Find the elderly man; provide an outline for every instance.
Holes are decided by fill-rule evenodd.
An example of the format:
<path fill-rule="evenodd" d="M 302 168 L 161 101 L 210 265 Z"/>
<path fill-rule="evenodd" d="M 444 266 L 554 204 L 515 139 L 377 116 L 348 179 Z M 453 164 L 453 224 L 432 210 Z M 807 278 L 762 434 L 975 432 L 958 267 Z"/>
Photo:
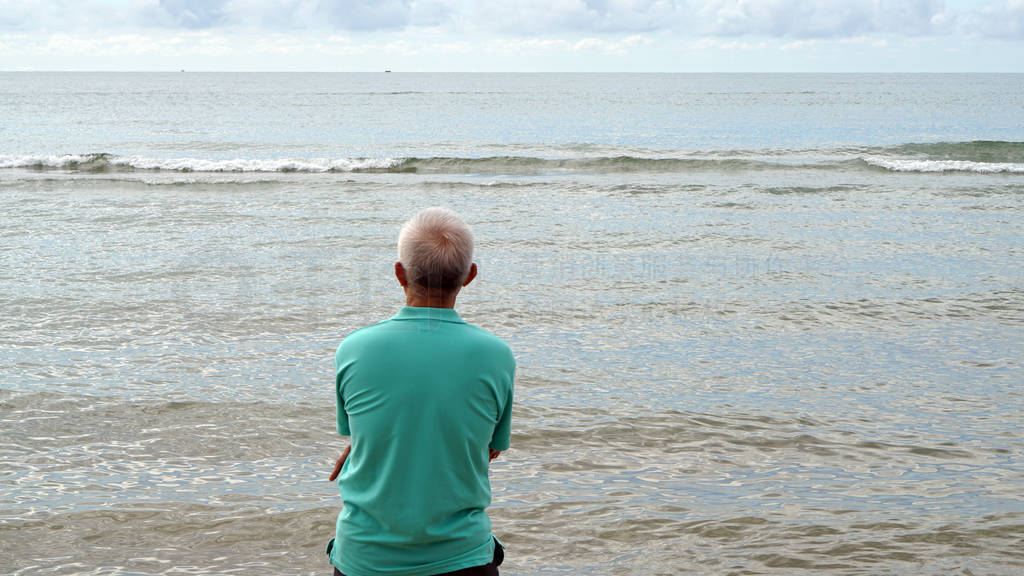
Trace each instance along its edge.
<path fill-rule="evenodd" d="M 340 475 L 339 488 L 344 503 L 328 553 L 336 575 L 355 576 L 497 575 L 504 550 L 491 533 L 490 520 L 485 510 L 491 500 L 488 463 L 509 447 L 515 361 L 508 345 L 497 337 L 464 321 L 454 309 L 457 293 L 477 276 L 477 265 L 472 262 L 473 238 L 471 230 L 454 212 L 441 208 L 427 208 L 405 223 L 399 235 L 395 276 L 405 293 L 406 305 L 392 318 L 349 334 L 339 346 L 335 359 L 338 433 L 351 436 L 351 444 L 338 460 L 331 481 Z"/>

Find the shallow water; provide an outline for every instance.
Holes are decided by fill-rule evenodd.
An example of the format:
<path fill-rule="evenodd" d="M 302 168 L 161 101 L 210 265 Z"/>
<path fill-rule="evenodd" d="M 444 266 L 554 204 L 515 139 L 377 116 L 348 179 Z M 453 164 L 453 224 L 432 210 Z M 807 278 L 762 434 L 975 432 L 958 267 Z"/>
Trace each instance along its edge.
<path fill-rule="evenodd" d="M 815 102 L 788 78 L 710 77 L 707 84 L 671 77 L 634 77 L 663 99 L 629 101 L 630 123 L 619 116 L 624 89 L 619 77 L 439 77 L 386 80 L 430 85 L 415 91 L 375 85 L 313 100 L 317 113 L 349 101 L 350 118 L 382 118 L 360 153 L 348 134 L 312 126 L 304 108 L 250 124 L 248 107 L 228 113 L 232 101 L 267 109 L 339 79 L 317 74 L 291 92 L 259 75 L 231 75 L 175 87 L 177 75 L 26 75 L 19 89 L 2 74 L 10 149 L 0 149 L 0 324 L 0 572 L 16 574 L 322 574 L 340 500 L 326 476 L 344 442 L 334 434 L 331 352 L 345 333 L 394 313 L 401 295 L 390 275 L 397 228 L 418 207 L 441 203 L 458 209 L 476 228 L 481 275 L 459 300 L 463 316 L 509 340 L 519 360 L 513 446 L 492 468 L 494 531 L 509 548 L 504 574 L 1017 574 L 1024 570 L 1024 392 L 1023 151 L 1018 123 L 1021 76 L 986 76 L 972 83 L 941 77 L 814 77 Z M 722 105 L 765 120 L 766 130 L 740 139 L 727 130 L 714 147 L 711 126 Z M 381 102 L 395 101 L 464 120 L 459 130 L 432 134 Z M 24 120 L 30 97 L 48 93 L 53 123 L 81 116 L 62 148 L 52 144 L 57 130 Z M 942 107 L 883 130 L 866 121 L 930 94 Z M 166 92 L 165 101 L 125 99 L 118 118 L 138 118 L 140 131 L 101 120 L 112 94 Z M 182 116 L 180 94 L 202 93 L 215 126 Z M 666 96 L 678 92 L 704 113 L 673 111 Z M 567 112 L 550 139 L 542 126 L 556 109 Z M 168 136 L 166 122 L 201 134 L 191 139 Z M 805 129 L 839 111 L 847 116 Z"/>

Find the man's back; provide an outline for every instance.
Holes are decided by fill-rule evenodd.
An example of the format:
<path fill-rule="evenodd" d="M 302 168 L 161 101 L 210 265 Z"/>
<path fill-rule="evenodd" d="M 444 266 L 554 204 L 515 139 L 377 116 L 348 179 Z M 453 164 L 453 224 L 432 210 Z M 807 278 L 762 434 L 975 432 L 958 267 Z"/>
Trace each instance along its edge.
<path fill-rule="evenodd" d="M 488 476 L 488 450 L 505 450 L 509 445 L 514 359 L 507 344 L 490 333 L 465 323 L 453 309 L 405 307 L 393 319 L 353 332 L 339 346 L 335 359 L 339 433 L 352 436 L 352 450 L 339 479 L 344 508 L 338 520 L 337 537 L 331 560 L 348 576 L 375 576 L 381 574 L 425 575 L 437 574 L 489 563 L 494 546 L 485 509 L 491 498 Z"/>

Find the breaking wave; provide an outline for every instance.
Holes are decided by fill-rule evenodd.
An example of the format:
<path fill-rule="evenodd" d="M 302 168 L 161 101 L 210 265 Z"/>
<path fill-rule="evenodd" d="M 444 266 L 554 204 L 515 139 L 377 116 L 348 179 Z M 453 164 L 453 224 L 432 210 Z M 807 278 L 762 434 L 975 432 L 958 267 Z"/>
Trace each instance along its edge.
<path fill-rule="evenodd" d="M 990 163 L 950 160 L 928 160 L 894 159 L 879 157 L 865 157 L 864 160 L 867 164 L 898 172 L 966 172 L 989 173 L 1024 173 L 1024 163 Z"/>
<path fill-rule="evenodd" d="M 246 159 L 158 158 L 101 153 L 56 155 L 0 155 L 0 169 L 55 170 L 90 173 L 147 171 L 195 172 L 230 172 L 387 173 L 517 175 L 564 173 L 672 173 L 777 170 L 832 170 L 883 169 L 896 172 L 959 172 L 1024 174 L 1024 142 L 972 142 L 911 144 L 889 147 L 812 150 L 715 150 L 656 154 L 640 156 L 631 154 L 559 157 L 517 156 L 458 157 L 446 156 L 392 158 L 309 158 Z"/>
<path fill-rule="evenodd" d="M 0 169 L 19 168 L 41 170 L 63 170 L 85 172 L 152 171 L 199 172 L 341 172 L 386 171 L 396 163 L 394 159 L 352 158 L 330 159 L 242 159 L 216 160 L 192 158 L 179 158 L 163 159 L 135 156 L 120 156 L 102 153 L 95 154 L 0 156 Z"/>
<path fill-rule="evenodd" d="M 965 172 L 988 173 L 1024 173 L 1024 142 L 986 141 L 971 141 L 969 142 L 950 142 L 909 144 L 888 148 L 878 149 L 875 153 L 864 155 L 861 159 L 869 165 L 899 172 Z"/>
<path fill-rule="evenodd" d="M 516 156 L 497 156 L 477 158 L 445 157 L 305 159 L 245 159 L 215 160 L 192 158 L 161 159 L 136 156 L 120 156 L 109 154 L 85 154 L 81 155 L 18 156 L 0 156 L 0 169 L 62 170 L 84 172 L 171 171 L 182 172 L 336 172 L 468 174 L 536 174 L 558 172 L 616 173 L 641 172 L 682 172 L 706 170 L 759 169 L 777 168 L 785 165 L 774 161 L 738 157 L 724 158 L 713 157 L 655 158 L 627 156 L 551 159 L 547 158 Z"/>

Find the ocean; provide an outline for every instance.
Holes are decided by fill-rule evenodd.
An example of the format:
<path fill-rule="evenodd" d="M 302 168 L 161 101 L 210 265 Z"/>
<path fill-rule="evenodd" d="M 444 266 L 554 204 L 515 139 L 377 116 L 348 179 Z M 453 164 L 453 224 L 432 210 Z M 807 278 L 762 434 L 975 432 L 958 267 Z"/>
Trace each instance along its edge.
<path fill-rule="evenodd" d="M 476 231 L 479 277 L 458 299 L 462 316 L 509 341 L 518 361 L 512 447 L 491 467 L 493 531 L 508 547 L 504 575 L 1018 575 L 1024 563 L 1024 75 L 546 74 L 227 74 L 181 73 L 0 73 L 0 572 L 7 574 L 330 574 L 324 551 L 342 501 L 328 475 L 345 442 L 334 433 L 333 351 L 347 332 L 393 315 L 404 301 L 392 273 L 398 227 L 422 206 L 445 205 L 461 213 Z"/>

